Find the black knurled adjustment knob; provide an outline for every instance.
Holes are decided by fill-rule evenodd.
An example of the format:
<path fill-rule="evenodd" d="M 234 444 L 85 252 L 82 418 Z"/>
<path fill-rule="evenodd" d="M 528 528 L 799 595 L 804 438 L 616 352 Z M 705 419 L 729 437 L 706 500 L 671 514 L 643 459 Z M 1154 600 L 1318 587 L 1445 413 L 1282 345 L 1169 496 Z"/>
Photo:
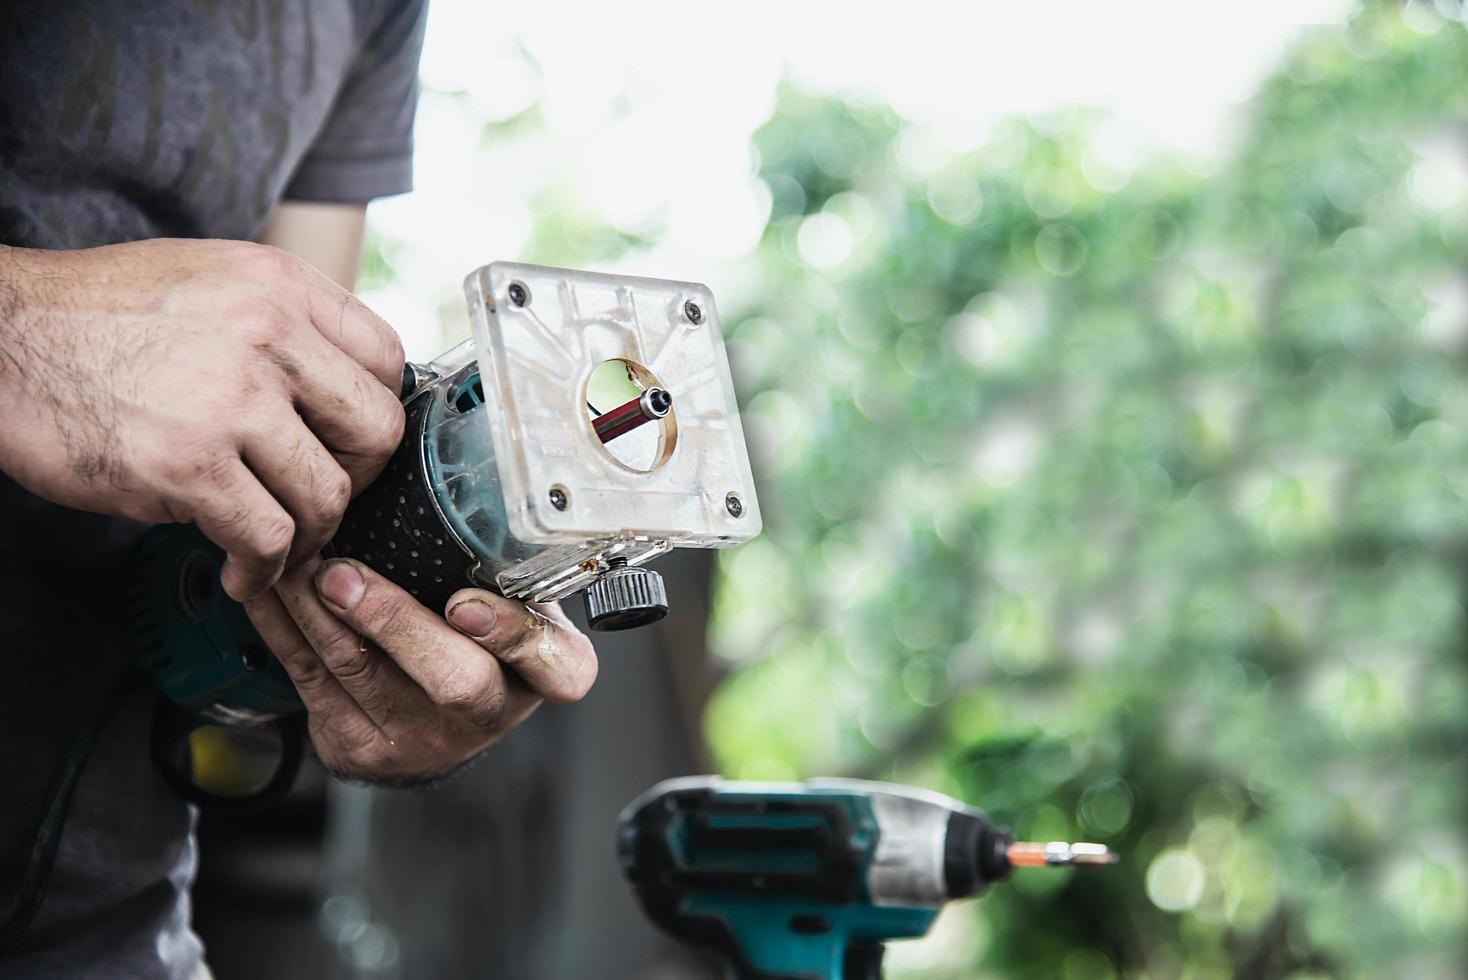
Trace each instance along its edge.
<path fill-rule="evenodd" d="M 588 621 L 592 629 L 599 631 L 617 631 L 649 625 L 662 619 L 669 611 L 664 583 L 659 573 L 648 569 L 621 564 L 610 568 L 601 578 L 586 589 L 583 594 Z"/>

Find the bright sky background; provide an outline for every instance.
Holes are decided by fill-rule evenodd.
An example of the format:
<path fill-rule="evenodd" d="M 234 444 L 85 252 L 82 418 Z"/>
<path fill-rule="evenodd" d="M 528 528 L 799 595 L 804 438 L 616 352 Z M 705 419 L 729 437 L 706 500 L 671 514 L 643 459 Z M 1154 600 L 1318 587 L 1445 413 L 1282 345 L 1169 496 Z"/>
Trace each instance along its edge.
<path fill-rule="evenodd" d="M 1351 9 L 1347 0 L 1242 0 L 1204 5 L 1170 0 L 1014 2 L 915 0 L 883 5 L 759 0 L 720 5 L 652 0 L 509 5 L 475 0 L 433 0 L 422 67 L 425 95 L 418 114 L 416 192 L 372 206 L 372 225 L 412 246 L 396 259 L 400 283 L 363 296 L 403 332 L 411 357 L 430 358 L 467 333 L 457 288 L 468 271 L 490 260 L 520 258 L 532 226 L 528 203 L 544 192 L 574 195 L 580 205 L 622 229 L 661 225 L 665 238 L 653 251 L 630 255 L 609 270 L 704 281 L 718 294 L 731 262 L 755 247 L 769 203 L 754 173 L 749 137 L 772 111 L 777 83 L 786 76 L 811 89 L 888 102 L 917 126 L 930 159 L 981 144 L 998 118 L 1077 104 L 1107 107 L 1119 120 L 1109 151 L 1121 157 L 1164 146 L 1204 169 L 1226 149 L 1236 111 L 1303 27 L 1341 21 Z M 482 124 L 510 118 L 538 102 L 545 127 L 494 146 L 481 140 Z"/>

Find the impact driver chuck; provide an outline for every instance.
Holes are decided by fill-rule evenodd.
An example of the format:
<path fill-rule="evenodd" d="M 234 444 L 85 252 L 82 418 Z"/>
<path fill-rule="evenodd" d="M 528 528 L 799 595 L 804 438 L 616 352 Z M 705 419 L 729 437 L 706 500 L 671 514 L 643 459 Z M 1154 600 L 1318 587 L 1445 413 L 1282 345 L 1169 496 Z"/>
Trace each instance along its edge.
<path fill-rule="evenodd" d="M 829 778 L 800 784 L 726 782 L 711 776 L 664 781 L 627 807 L 618 822 L 621 864 L 645 911 L 661 929 L 687 942 L 719 948 L 742 980 L 880 980 L 885 940 L 924 936 L 946 902 L 977 895 L 1019 867 L 1114 864 L 1115 858 L 1103 845 L 1017 842 L 1009 832 L 990 823 L 982 813 L 938 794 L 890 784 Z"/>

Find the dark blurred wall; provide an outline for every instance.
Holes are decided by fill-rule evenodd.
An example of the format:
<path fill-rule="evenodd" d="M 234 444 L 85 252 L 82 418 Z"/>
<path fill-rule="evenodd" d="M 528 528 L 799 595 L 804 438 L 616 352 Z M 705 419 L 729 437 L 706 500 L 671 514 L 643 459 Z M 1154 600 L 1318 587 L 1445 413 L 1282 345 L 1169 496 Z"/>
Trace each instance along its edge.
<path fill-rule="evenodd" d="M 672 614 L 654 629 L 593 636 L 600 660 L 599 680 L 579 705 L 542 707 L 526 724 L 445 784 L 420 790 L 378 790 L 329 783 L 322 810 L 312 817 L 309 793 L 291 809 L 251 820 L 205 816 L 196 918 L 218 980 L 253 977 L 420 978 L 495 980 L 602 978 L 609 980 L 715 976 L 653 930 L 636 907 L 617 869 L 615 819 L 624 804 L 664 777 L 704 771 L 696 722 L 706 683 L 704 633 L 711 562 L 707 553 L 676 553 L 657 563 L 668 584 Z M 565 604 L 579 622 L 579 598 Z"/>

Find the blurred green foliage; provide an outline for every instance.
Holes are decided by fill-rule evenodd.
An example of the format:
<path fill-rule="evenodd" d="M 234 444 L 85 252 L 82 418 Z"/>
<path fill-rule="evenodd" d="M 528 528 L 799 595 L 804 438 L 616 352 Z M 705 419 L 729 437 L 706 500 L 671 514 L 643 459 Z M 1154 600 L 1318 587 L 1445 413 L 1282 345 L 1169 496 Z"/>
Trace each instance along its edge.
<path fill-rule="evenodd" d="M 1426 6 L 1369 5 L 1345 28 L 1307 32 L 1250 106 L 1237 154 L 1206 177 L 1153 155 L 1133 171 L 1106 155 L 1107 119 L 1079 112 L 1005 123 L 986 147 L 927 169 L 913 130 L 887 109 L 787 91 L 756 141 L 774 209 L 742 301 L 724 310 L 767 522 L 765 538 L 725 555 L 716 605 L 715 646 L 734 668 L 709 709 L 706 732 L 725 773 L 743 778 L 848 773 L 928 785 L 981 806 L 1028 838 L 1099 839 L 1122 851 L 1124 864 L 1103 875 L 1021 873 L 1009 890 L 950 913 L 929 946 L 896 961 L 906 977 L 1463 976 L 1467 914 L 1468 657 L 1464 647 L 1468 504 L 1468 146 L 1468 34 Z"/>

